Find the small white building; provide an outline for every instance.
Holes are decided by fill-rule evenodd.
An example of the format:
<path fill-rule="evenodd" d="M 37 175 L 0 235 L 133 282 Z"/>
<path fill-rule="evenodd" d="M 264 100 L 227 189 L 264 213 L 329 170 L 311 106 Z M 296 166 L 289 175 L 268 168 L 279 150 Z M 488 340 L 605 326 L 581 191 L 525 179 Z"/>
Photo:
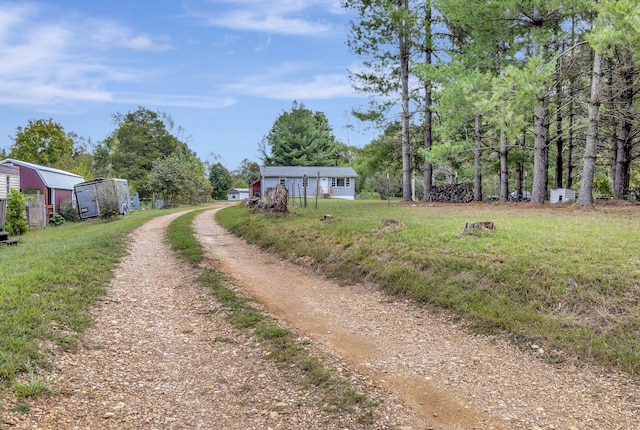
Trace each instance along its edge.
<path fill-rule="evenodd" d="M 250 195 L 249 190 L 249 188 L 233 188 L 228 190 L 228 200 L 241 200 L 248 199 Z"/>
<path fill-rule="evenodd" d="M 16 166 L 4 165 L 0 164 L 0 199 L 7 199 L 12 189 L 20 190 L 20 169 Z"/>
<path fill-rule="evenodd" d="M 551 189 L 550 194 L 550 203 L 556 204 L 559 203 L 565 203 L 572 202 L 576 200 L 576 193 L 573 189 L 560 188 L 555 189 Z"/>

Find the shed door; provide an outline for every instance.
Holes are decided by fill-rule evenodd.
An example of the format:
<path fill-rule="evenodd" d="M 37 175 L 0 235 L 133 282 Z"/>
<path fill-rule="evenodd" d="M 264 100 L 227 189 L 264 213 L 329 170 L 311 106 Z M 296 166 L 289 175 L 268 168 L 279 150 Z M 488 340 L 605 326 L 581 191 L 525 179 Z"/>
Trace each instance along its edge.
<path fill-rule="evenodd" d="M 86 218 L 95 217 L 99 215 L 99 207 L 97 199 L 97 195 L 95 186 L 91 185 L 92 186 L 84 186 L 76 188 L 76 195 L 80 216 L 82 218 Z"/>

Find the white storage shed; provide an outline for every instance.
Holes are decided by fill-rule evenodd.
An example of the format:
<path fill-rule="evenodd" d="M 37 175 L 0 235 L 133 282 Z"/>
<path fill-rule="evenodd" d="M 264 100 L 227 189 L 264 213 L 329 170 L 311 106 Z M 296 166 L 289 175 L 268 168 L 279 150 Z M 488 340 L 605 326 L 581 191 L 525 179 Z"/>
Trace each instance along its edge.
<path fill-rule="evenodd" d="M 559 203 L 565 203 L 572 202 L 576 200 L 576 193 L 573 189 L 560 188 L 555 189 L 551 189 L 550 194 L 550 203 L 556 204 Z"/>

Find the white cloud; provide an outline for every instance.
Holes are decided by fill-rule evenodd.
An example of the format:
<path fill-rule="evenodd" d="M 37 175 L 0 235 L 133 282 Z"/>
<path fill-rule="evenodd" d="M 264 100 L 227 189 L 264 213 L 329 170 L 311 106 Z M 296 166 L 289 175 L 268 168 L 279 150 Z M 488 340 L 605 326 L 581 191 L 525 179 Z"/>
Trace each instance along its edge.
<path fill-rule="evenodd" d="M 326 33 L 330 31 L 332 27 L 328 24 L 312 22 L 297 18 L 268 14 L 260 14 L 253 11 L 243 10 L 234 10 L 221 15 L 208 18 L 208 23 L 214 26 L 224 27 L 239 30 L 245 30 L 284 34 L 291 35 L 307 35 L 311 36 Z"/>
<path fill-rule="evenodd" d="M 121 48 L 130 49 L 138 51 L 146 51 L 161 52 L 173 49 L 170 37 L 164 35 L 154 36 L 146 34 L 136 34 L 131 29 L 114 22 L 94 19 L 90 21 L 79 30 L 87 36 L 85 41 L 103 49 L 114 48 Z"/>
<path fill-rule="evenodd" d="M 220 98 L 205 96 L 196 96 L 182 95 L 160 94 L 130 93 L 120 93 L 116 102 L 142 105 L 147 106 L 170 107 L 187 107 L 207 109 L 215 109 L 227 107 L 236 104 L 237 100 L 231 97 L 220 97 Z"/>
<path fill-rule="evenodd" d="M 112 95 L 105 91 L 82 87 L 62 87 L 58 85 L 46 83 L 35 83 L 32 81 L 13 81 L 0 80 L 0 104 L 17 105 L 42 105 L 62 103 L 73 101 L 95 101 L 108 102 L 112 101 Z"/>
<path fill-rule="evenodd" d="M 321 19 L 310 20 L 308 12 L 312 9 L 316 11 L 320 10 L 326 14 L 338 14 L 343 12 L 339 0 L 314 0 L 302 1 L 280 0 L 213 0 L 212 4 L 219 5 L 229 4 L 231 8 L 223 10 L 223 6 L 217 6 L 216 10 L 208 14 L 201 14 L 208 25 L 239 30 L 266 32 L 276 34 L 314 36 L 319 36 L 329 34 L 335 31 L 335 27 L 328 22 Z"/>
<path fill-rule="evenodd" d="M 334 73 L 316 74 L 306 79 L 296 77 L 297 72 L 304 69 L 308 69 L 311 65 L 290 64 L 284 64 L 279 68 L 262 74 L 243 78 L 225 87 L 227 91 L 234 94 L 256 96 L 272 99 L 283 100 L 297 100 L 325 99 L 349 97 L 357 97 L 345 73 Z"/>
<path fill-rule="evenodd" d="M 116 102 L 118 96 L 107 89 L 110 84 L 121 82 L 134 82 L 149 76 L 148 71 L 134 69 L 122 62 L 108 57 L 110 50 L 117 48 L 136 51 L 164 51 L 172 48 L 169 37 L 137 34 L 132 30 L 116 23 L 104 20 L 86 19 L 70 14 L 62 18 L 32 2 L 31 4 L 18 6 L 4 5 L 0 11 L 0 51 L 2 55 L 2 66 L 0 70 L 0 105 L 38 105 L 65 104 L 77 102 Z M 199 101 L 195 104 L 213 104 Z"/>

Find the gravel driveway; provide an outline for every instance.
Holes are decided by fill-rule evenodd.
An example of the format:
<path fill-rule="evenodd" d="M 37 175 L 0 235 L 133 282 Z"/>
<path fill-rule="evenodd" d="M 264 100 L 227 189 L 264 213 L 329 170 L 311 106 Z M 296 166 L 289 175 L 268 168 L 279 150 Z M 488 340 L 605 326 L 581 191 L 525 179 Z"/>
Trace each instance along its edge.
<path fill-rule="evenodd" d="M 373 424 L 359 423 L 352 414 L 331 412 L 312 401 L 314 396 L 283 376 L 269 360 L 264 359 L 261 346 L 232 329 L 218 310 L 218 305 L 196 281 L 197 271 L 178 262 L 164 243 L 164 229 L 179 213 L 154 219 L 133 233 L 129 255 L 119 264 L 104 304 L 95 310 L 96 324 L 85 333 L 81 349 L 54 357 L 58 368 L 47 377 L 61 394 L 32 401 L 30 414 L 5 413 L 5 427 L 20 429 L 491 429 L 603 429 L 640 430 L 640 387 L 628 377 L 594 367 L 571 364 L 549 365 L 536 356 L 536 348 L 523 352 L 501 338 L 473 335 L 459 322 L 402 301 L 391 301 L 370 285 L 339 286 L 316 277 L 303 268 L 284 263 L 230 235 L 212 221 L 216 208 L 196 216 L 195 229 L 208 254 L 209 264 L 229 275 L 246 294 L 254 297 L 272 315 L 312 342 L 312 350 L 378 403 Z M 7 399 L 7 409 L 16 400 Z"/>

